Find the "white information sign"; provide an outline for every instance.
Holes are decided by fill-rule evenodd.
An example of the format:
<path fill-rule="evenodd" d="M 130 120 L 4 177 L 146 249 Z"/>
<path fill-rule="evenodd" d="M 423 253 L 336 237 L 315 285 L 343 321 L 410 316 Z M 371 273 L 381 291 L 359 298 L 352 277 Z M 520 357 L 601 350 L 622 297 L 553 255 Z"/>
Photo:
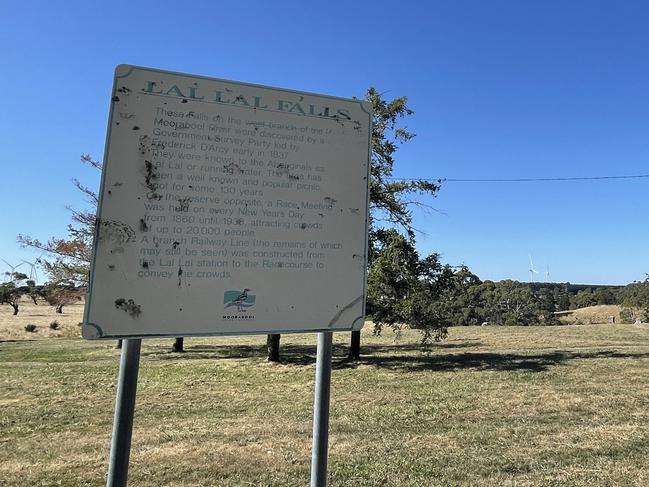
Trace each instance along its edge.
<path fill-rule="evenodd" d="M 121 65 L 116 68 L 100 194 L 97 229 L 83 334 L 88 339 L 349 330 L 361 328 L 363 324 L 367 246 L 369 157 L 372 107 L 366 102 L 130 66 Z"/>

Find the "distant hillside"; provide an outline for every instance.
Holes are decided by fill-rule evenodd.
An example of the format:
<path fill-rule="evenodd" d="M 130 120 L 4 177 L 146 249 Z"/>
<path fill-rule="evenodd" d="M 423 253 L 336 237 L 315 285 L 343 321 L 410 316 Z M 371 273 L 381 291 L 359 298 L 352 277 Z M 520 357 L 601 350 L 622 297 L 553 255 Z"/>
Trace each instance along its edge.
<path fill-rule="evenodd" d="M 556 314 L 559 320 L 563 324 L 604 324 L 611 323 L 611 319 L 614 318 L 617 325 L 622 322 L 620 314 L 621 308 L 619 305 L 597 305 L 583 308 L 560 312 Z"/>

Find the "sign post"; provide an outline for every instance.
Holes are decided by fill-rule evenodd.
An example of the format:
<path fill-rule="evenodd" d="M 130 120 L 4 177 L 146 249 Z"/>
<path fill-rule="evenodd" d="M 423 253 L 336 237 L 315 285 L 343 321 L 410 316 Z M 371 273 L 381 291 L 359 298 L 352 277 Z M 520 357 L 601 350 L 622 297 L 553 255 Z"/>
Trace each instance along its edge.
<path fill-rule="evenodd" d="M 107 481 L 107 487 L 126 487 L 128 470 L 132 433 L 140 355 L 141 339 L 128 339 L 123 342 L 120 363 L 113 429 Z"/>
<path fill-rule="evenodd" d="M 126 339 L 121 362 L 108 485 L 124 485 L 126 481 L 141 338 L 318 332 L 317 384 L 314 401 L 314 471 L 312 485 L 325 486 L 332 332 L 361 330 L 364 321 L 372 107 L 368 102 L 120 64 L 115 71 L 83 334 L 86 339 Z"/>
<path fill-rule="evenodd" d="M 329 332 L 320 332 L 317 336 L 316 374 L 314 393 L 313 424 L 313 438 L 311 472 L 311 487 L 326 487 L 327 483 L 328 434 L 331 378 L 332 344 L 333 333 Z"/>

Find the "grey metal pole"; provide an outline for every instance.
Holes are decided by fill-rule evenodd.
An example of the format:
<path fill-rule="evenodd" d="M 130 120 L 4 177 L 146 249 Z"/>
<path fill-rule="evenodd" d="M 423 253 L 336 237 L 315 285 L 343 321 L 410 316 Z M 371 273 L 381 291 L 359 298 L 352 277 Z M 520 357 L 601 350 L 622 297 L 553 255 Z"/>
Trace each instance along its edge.
<path fill-rule="evenodd" d="M 141 345 L 141 339 L 127 339 L 123 341 L 120 363 L 114 420 L 107 483 L 107 487 L 125 487 L 127 483 L 129 460 L 138 376 Z"/>
<path fill-rule="evenodd" d="M 327 481 L 328 437 L 331 378 L 332 346 L 332 332 L 320 332 L 317 337 L 317 349 L 313 420 L 313 439 L 310 487 L 326 487 Z"/>

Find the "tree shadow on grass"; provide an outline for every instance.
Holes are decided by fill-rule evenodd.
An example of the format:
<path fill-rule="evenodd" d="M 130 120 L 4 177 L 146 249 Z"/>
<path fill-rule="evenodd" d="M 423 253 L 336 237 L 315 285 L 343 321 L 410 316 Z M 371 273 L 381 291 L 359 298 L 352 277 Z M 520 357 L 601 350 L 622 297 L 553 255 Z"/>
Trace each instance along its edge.
<path fill-rule="evenodd" d="M 440 372 L 466 370 L 544 372 L 551 368 L 579 360 L 610 358 L 610 359 L 649 358 L 649 352 L 625 352 L 610 350 L 578 351 L 565 350 L 559 351 L 521 353 L 511 352 L 473 352 L 469 351 L 445 353 L 444 352 L 479 346 L 480 342 L 473 341 L 466 343 L 437 343 L 426 347 L 412 343 L 383 345 L 371 344 L 362 345 L 360 362 L 347 359 L 348 344 L 334 344 L 333 349 L 333 368 L 338 370 L 356 368 L 363 365 L 403 372 L 423 372 L 427 371 Z M 161 345 L 147 346 L 141 354 L 155 360 L 255 359 L 262 360 L 266 358 L 266 347 L 261 345 L 257 346 L 234 344 L 236 345 L 199 345 L 186 347 L 186 352 L 181 354 L 170 352 L 170 346 Z M 311 345 L 282 344 L 281 349 L 281 366 L 311 366 L 315 364 L 316 347 Z"/>
<path fill-rule="evenodd" d="M 171 352 L 171 345 L 160 344 L 146 346 L 140 354 L 144 357 L 150 357 L 154 360 L 193 360 L 216 359 L 248 359 L 252 358 L 265 359 L 267 350 L 265 345 L 244 345 L 240 344 L 222 345 L 190 345 L 185 342 L 185 352 L 181 353 Z M 307 365 L 315 362 L 316 350 L 315 345 L 304 345 L 282 344 L 280 350 L 283 365 Z M 347 351 L 347 345 L 333 345 L 334 356 L 346 355 Z"/>
<path fill-rule="evenodd" d="M 510 371 L 543 372 L 551 368 L 579 360 L 608 358 L 627 359 L 649 358 L 649 352 L 620 352 L 608 350 L 600 351 L 560 351 L 533 353 L 525 353 L 469 352 L 453 354 L 443 354 L 433 353 L 407 356 L 391 355 L 368 356 L 363 358 L 363 362 L 377 367 L 406 372 L 412 372 L 435 371 L 439 372 L 465 370 L 494 371 Z"/>

